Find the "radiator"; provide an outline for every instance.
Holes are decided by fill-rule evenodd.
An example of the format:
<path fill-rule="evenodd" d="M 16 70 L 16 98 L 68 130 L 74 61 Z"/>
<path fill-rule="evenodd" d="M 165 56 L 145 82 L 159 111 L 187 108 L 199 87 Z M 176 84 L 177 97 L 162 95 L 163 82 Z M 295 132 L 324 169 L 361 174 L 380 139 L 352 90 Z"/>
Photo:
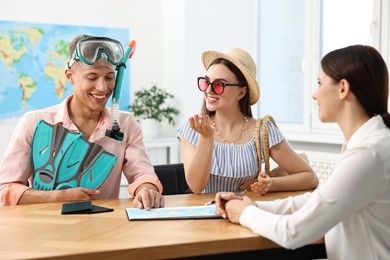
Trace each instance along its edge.
<path fill-rule="evenodd" d="M 300 151 L 306 153 L 309 159 L 311 167 L 312 167 L 316 174 L 319 179 L 320 185 L 325 182 L 330 175 L 333 171 L 336 165 L 337 161 L 339 157 L 339 153 L 329 153 L 313 151 Z"/>
<path fill-rule="evenodd" d="M 319 183 L 320 185 L 325 182 L 330 175 L 333 171 L 335 167 L 337 161 L 339 157 L 339 153 L 331 153 L 312 151 L 310 151 L 294 150 L 298 153 L 302 153 L 302 152 L 306 153 L 309 159 L 310 164 L 319 179 Z M 275 162 L 270 158 L 270 168 L 272 169 L 277 166 Z"/>

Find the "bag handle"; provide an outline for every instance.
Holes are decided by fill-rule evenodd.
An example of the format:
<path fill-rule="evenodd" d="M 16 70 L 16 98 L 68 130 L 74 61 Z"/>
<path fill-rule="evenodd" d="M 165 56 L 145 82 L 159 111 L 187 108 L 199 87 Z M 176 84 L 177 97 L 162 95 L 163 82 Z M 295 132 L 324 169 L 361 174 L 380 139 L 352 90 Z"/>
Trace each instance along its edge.
<path fill-rule="evenodd" d="M 258 163 L 258 170 L 256 178 L 257 178 L 259 173 L 261 170 L 262 163 L 262 159 L 260 145 L 260 127 L 262 123 L 263 118 L 258 118 L 260 119 L 257 119 L 254 132 L 255 142 L 256 151 L 257 155 Z"/>
<path fill-rule="evenodd" d="M 278 128 L 274 119 L 271 115 L 265 115 L 263 118 L 259 118 L 256 123 L 255 132 L 255 142 L 258 160 L 258 170 L 259 168 L 258 175 L 261 170 L 262 160 L 261 156 L 260 139 L 260 128 L 261 126 L 262 134 L 264 160 L 264 170 L 267 175 L 268 175 L 270 171 L 269 152 L 269 148 L 268 125 L 268 120 L 272 120 L 270 121 Z"/>

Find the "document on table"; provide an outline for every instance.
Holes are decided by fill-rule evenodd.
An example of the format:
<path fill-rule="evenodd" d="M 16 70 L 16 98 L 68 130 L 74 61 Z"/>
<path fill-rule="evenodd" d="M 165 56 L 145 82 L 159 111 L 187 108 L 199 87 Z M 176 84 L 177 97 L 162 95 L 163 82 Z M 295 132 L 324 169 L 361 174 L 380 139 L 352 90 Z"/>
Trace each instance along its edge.
<path fill-rule="evenodd" d="M 194 206 L 172 207 L 158 208 L 154 208 L 148 211 L 144 209 L 130 208 L 126 208 L 126 213 L 129 220 L 159 220 L 182 219 L 202 219 L 219 218 L 223 217 L 215 213 L 216 205 L 210 205 L 208 206 Z"/>

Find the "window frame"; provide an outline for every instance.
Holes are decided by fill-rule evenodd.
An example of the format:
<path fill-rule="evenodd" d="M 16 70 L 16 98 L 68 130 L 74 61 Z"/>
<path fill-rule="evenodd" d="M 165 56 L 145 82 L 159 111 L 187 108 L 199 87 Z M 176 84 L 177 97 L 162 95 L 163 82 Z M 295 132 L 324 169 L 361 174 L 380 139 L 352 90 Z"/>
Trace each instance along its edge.
<path fill-rule="evenodd" d="M 321 53 L 321 13 L 323 0 L 305 0 L 304 3 L 304 58 L 304 84 L 303 93 L 304 97 L 303 116 L 303 123 L 278 123 L 278 126 L 284 134 L 288 140 L 318 143 L 341 144 L 344 142 L 342 134 L 336 123 L 321 123 L 318 117 L 318 105 L 312 100 L 312 95 L 317 87 L 317 81 L 318 71 L 320 67 Z M 390 48 L 390 36 L 389 32 L 390 16 L 390 5 L 389 1 L 379 0 L 373 0 L 373 19 L 371 24 L 372 46 L 380 51 L 387 64 L 389 64 Z M 256 109 L 256 114 L 261 115 L 260 106 L 258 103 Z M 259 45 L 259 36 L 257 39 Z"/>

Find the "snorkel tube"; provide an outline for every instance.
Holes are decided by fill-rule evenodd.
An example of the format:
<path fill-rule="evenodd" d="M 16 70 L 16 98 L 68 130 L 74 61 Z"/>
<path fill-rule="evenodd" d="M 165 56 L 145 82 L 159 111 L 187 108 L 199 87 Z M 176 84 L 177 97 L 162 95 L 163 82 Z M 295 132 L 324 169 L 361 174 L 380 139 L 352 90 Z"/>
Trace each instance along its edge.
<path fill-rule="evenodd" d="M 126 65 L 127 60 L 131 58 L 134 53 L 136 45 L 136 43 L 133 39 L 128 45 L 128 47 L 126 50 L 121 63 L 118 66 L 118 70 L 113 94 L 112 99 L 112 129 L 107 129 L 105 135 L 116 140 L 121 141 L 123 140 L 124 136 L 123 132 L 120 132 L 119 117 L 119 112 L 120 94 L 123 75 Z"/>

